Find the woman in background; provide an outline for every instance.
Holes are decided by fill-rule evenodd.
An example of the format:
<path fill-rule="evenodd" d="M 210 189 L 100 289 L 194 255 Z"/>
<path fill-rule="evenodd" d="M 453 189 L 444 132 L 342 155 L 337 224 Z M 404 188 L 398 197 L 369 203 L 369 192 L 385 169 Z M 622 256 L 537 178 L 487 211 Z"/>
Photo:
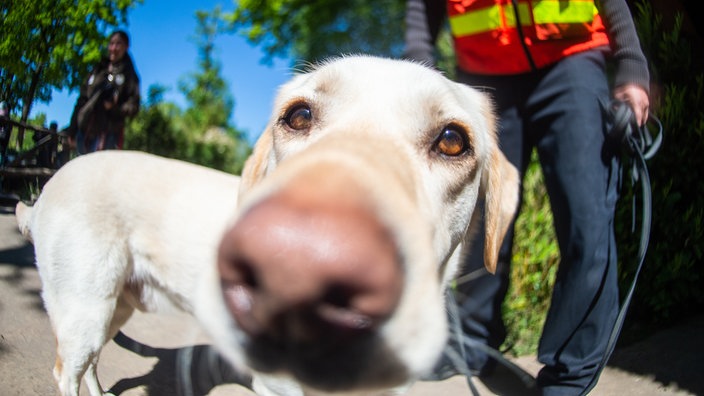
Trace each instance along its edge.
<path fill-rule="evenodd" d="M 68 130 L 75 138 L 76 148 L 79 154 L 108 149 L 121 149 L 123 144 L 125 120 L 136 115 L 139 109 L 140 101 L 140 94 L 139 79 L 131 57 L 128 53 L 129 45 L 129 37 L 124 31 L 118 30 L 111 34 L 109 38 L 108 54 L 94 67 L 85 83 L 81 86 L 80 94 L 72 115 L 71 124 Z"/>

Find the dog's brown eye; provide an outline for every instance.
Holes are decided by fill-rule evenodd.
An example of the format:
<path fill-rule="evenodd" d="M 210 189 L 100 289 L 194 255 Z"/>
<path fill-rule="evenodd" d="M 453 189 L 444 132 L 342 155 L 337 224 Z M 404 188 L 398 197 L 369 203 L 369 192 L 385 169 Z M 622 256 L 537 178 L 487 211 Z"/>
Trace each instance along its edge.
<path fill-rule="evenodd" d="M 435 143 L 434 150 L 439 154 L 452 157 L 458 156 L 466 152 L 469 148 L 469 143 L 466 134 L 458 127 L 450 125 L 444 128 Z"/>
<path fill-rule="evenodd" d="M 286 114 L 283 120 L 288 127 L 292 129 L 297 131 L 304 130 L 310 128 L 312 121 L 312 112 L 309 106 L 305 104 L 300 104 L 291 108 Z"/>

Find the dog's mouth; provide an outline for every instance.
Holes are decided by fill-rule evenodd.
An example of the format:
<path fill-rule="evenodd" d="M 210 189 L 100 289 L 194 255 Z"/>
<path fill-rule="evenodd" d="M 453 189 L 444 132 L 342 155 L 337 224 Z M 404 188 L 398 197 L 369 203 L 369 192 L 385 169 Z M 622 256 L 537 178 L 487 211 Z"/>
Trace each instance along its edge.
<path fill-rule="evenodd" d="M 328 392 L 358 389 L 387 388 L 402 384 L 408 379 L 405 366 L 396 359 L 379 334 L 386 318 L 358 311 L 350 301 L 358 293 L 341 287 L 334 287 L 317 301 L 293 306 L 289 306 L 272 313 L 276 305 L 260 295 L 256 299 L 252 294 L 258 294 L 255 281 L 251 279 L 228 280 L 226 275 L 220 282 L 226 306 L 246 335 L 242 346 L 250 368 L 261 373 L 290 375 L 310 387 Z M 265 308 L 253 306 L 264 304 Z"/>
<path fill-rule="evenodd" d="M 376 331 L 368 330 L 333 329 L 322 325 L 312 333 L 320 333 L 309 339 L 293 341 L 289 338 L 280 338 L 270 335 L 262 335 L 251 338 L 245 344 L 244 349 L 252 369 L 263 373 L 291 375 L 303 384 L 313 388 L 328 392 L 394 387 L 407 381 L 408 377 L 405 366 L 393 358 L 394 354 L 386 346 Z M 285 318 L 280 319 L 285 322 Z"/>

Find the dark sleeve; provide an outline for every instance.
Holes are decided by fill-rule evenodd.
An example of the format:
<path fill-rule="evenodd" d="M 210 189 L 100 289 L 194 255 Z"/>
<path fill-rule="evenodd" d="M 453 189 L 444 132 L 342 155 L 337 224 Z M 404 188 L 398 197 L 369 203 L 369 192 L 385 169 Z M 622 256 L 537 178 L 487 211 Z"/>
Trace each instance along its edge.
<path fill-rule="evenodd" d="M 126 100 L 122 104 L 119 109 L 121 115 L 127 117 L 133 117 L 138 113 L 140 106 L 140 84 L 139 77 L 133 63 L 131 56 L 126 53 L 129 73 L 128 85 L 126 88 L 125 92 L 127 96 Z"/>
<path fill-rule="evenodd" d="M 69 124 L 65 130 L 68 133 L 73 136 L 77 132 L 78 128 L 78 116 L 81 108 L 85 102 L 85 99 L 81 96 L 79 96 L 74 106 L 70 120 Z"/>
<path fill-rule="evenodd" d="M 120 108 L 121 115 L 128 117 L 132 117 L 138 113 L 140 106 L 140 88 L 139 79 L 135 76 L 133 80 L 128 88 L 128 99 L 124 102 Z"/>
<path fill-rule="evenodd" d="M 640 44 L 631 13 L 625 0 L 602 0 L 596 3 L 600 5 L 600 14 L 603 18 L 611 44 L 612 55 L 616 64 L 615 87 L 631 83 L 639 85 L 649 92 L 649 77 L 648 64 Z"/>
<path fill-rule="evenodd" d="M 82 83 L 79 89 L 79 95 L 74 106 L 69 125 L 65 130 L 71 135 L 75 135 L 78 129 L 79 122 L 83 123 L 82 120 L 79 120 L 79 115 L 81 110 L 88 100 L 88 81 L 93 72 L 91 71 L 88 78 Z"/>
<path fill-rule="evenodd" d="M 445 5 L 445 1 L 435 0 L 407 0 L 405 22 L 405 43 L 404 58 L 425 62 L 432 66 L 435 62 L 435 43 L 441 26 L 446 14 Z"/>

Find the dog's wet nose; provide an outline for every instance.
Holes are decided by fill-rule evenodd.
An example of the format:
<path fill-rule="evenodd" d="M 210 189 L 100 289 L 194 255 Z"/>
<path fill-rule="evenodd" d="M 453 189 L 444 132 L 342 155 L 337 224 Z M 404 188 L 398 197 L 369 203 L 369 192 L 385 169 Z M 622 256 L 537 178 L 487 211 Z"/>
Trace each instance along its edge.
<path fill-rule="evenodd" d="M 226 303 L 241 329 L 253 336 L 266 336 L 280 341 L 306 342 L 321 337 L 367 333 L 391 316 L 400 298 L 403 281 L 403 276 L 397 247 L 390 232 L 363 202 L 358 193 L 346 194 L 335 187 L 327 188 L 306 183 L 299 183 L 275 193 L 253 207 L 224 235 L 219 251 L 218 263 Z"/>

